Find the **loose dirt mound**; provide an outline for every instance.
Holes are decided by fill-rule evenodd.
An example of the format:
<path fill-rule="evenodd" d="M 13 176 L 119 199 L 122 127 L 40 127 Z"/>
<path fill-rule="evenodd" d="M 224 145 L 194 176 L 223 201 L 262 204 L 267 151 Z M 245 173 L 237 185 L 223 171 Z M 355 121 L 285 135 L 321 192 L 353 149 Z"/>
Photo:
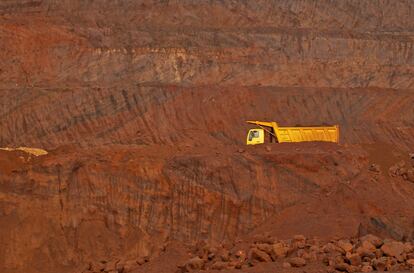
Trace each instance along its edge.
<path fill-rule="evenodd" d="M 414 208 L 413 166 L 409 154 L 414 146 L 414 39 L 413 2 L 409 0 L 390 1 L 352 0 L 291 1 L 135 1 L 23 0 L 0 2 L 0 147 L 38 147 L 49 152 L 38 158 L 21 151 L 0 151 L 0 271 L 8 273 L 80 272 L 109 261 L 113 272 L 116 259 L 150 272 L 171 272 L 177 269 L 174 259 L 186 261 L 185 252 L 201 240 L 211 244 L 249 238 L 265 232 L 278 239 L 288 239 L 297 234 L 329 240 L 334 236 L 350 238 L 369 233 L 402 241 L 412 239 Z M 281 125 L 340 124 L 341 145 L 318 143 L 245 147 L 244 142 L 249 119 L 278 121 Z M 259 265 L 248 272 L 267 272 Z M 179 246 L 167 247 L 173 241 Z"/>
<path fill-rule="evenodd" d="M 23 147 L 13 148 L 8 147 L 4 148 L 0 148 L 0 150 L 9 151 L 22 151 L 35 156 L 39 156 L 48 154 L 48 152 L 42 149 L 36 148 L 27 147 Z"/>

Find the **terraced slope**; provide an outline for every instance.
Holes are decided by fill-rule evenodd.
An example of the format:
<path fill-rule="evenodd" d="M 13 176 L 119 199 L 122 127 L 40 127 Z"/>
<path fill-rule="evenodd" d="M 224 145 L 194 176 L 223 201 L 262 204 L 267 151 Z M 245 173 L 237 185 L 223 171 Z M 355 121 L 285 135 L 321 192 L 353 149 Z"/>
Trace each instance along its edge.
<path fill-rule="evenodd" d="M 362 228 L 383 236 L 405 239 L 412 237 L 413 185 L 401 176 L 390 178 L 388 169 L 402 159 L 407 161 L 406 170 L 412 168 L 408 155 L 414 145 L 414 5 L 411 0 L 375 1 L 332 0 L 238 1 L 22 1 L 8 0 L 0 2 L 0 147 L 39 147 L 50 152 L 44 157 L 32 158 L 21 152 L 0 152 L 0 272 L 75 272 L 89 262 L 118 257 L 134 258 L 155 255 L 171 240 L 192 244 L 199 240 L 218 242 L 235 239 L 248 233 L 268 231 L 287 237 L 299 233 L 329 237 L 335 235 L 352 236 Z M 245 148 L 244 143 L 247 126 L 243 121 L 252 120 L 274 120 L 284 125 L 339 124 L 341 129 L 341 145 L 304 144 Z M 367 171 L 371 163 L 379 164 L 380 173 Z"/>

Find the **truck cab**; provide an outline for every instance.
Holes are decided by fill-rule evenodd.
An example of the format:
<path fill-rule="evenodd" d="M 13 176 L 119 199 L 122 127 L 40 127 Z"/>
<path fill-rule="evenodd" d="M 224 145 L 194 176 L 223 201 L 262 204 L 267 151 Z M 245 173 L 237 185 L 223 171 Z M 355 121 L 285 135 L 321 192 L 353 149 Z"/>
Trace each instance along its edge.
<path fill-rule="evenodd" d="M 247 136 L 247 145 L 251 145 L 262 144 L 264 143 L 264 130 L 262 129 L 256 128 L 254 129 L 250 129 Z"/>

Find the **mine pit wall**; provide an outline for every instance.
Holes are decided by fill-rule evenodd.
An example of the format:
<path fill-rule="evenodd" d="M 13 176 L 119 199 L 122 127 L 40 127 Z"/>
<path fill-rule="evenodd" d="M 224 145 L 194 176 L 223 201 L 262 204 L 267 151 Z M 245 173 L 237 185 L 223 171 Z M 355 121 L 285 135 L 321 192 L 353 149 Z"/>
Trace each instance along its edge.
<path fill-rule="evenodd" d="M 238 236 L 246 233 L 273 214 L 310 198 L 326 186 L 284 167 L 266 163 L 263 159 L 240 156 L 192 156 L 184 155 L 164 160 L 149 156 L 136 158 L 140 163 L 138 169 L 135 162 L 124 162 L 120 165 L 101 164 L 100 159 L 86 158 L 57 163 L 52 158 L 30 168 L 18 170 L 16 175 L 1 175 L 2 233 L 0 241 L 5 247 L 1 249 L 0 262 L 6 272 L 25 270 L 32 272 L 51 272 L 57 269 L 70 271 L 91 261 L 120 256 L 135 258 L 158 253 L 168 239 L 173 239 L 189 243 L 204 240 L 212 243 L 233 240 Z M 350 175 L 354 166 L 344 172 L 338 180 Z M 134 153 L 130 152 L 121 157 L 130 158 Z"/>
<path fill-rule="evenodd" d="M 73 144 L 85 147 L 91 147 L 107 144 L 161 145 L 174 146 L 189 145 L 193 146 L 214 145 L 240 145 L 244 143 L 248 126 L 243 122 L 250 119 L 265 120 L 274 120 L 284 125 L 340 124 L 340 142 L 349 144 L 370 143 L 390 143 L 407 152 L 414 144 L 412 136 L 414 127 L 413 111 L 414 93 L 410 90 L 398 90 L 371 88 L 358 88 L 354 89 L 338 88 L 252 87 L 210 87 L 196 88 L 174 87 L 139 87 L 127 85 L 123 87 L 62 90 L 4 92 L 2 114 L 8 117 L 0 125 L 2 132 L 0 139 L 1 147 L 21 145 L 51 149 L 67 144 Z"/>
<path fill-rule="evenodd" d="M 369 162 L 367 158 L 352 151 L 335 155 L 334 161 L 302 154 L 299 167 L 297 153 L 281 160 L 241 153 L 235 155 L 222 147 L 233 147 L 237 151 L 244 143 L 247 127 L 243 122 L 248 119 L 274 120 L 284 125 L 340 124 L 342 144 L 386 143 L 406 152 L 414 146 L 413 9 L 413 1 L 276 1 L 272 5 L 262 0 L 236 4 L 216 2 L 201 4 L 197 1 L 138 3 L 134 1 L 9 1 L 0 2 L 0 147 L 29 146 L 52 150 L 50 157 L 27 167 L 16 168 L 13 173 L 0 173 L 1 235 L 0 266 L 1 272 L 73 272 L 73 268 L 90 261 L 116 256 L 135 257 L 157 252 L 169 238 L 191 243 L 204 238 L 213 242 L 230 239 L 249 231 L 275 213 L 305 203 L 318 201 L 317 195 L 331 193 L 332 186 L 338 184 L 347 189 L 345 182 L 359 176 Z M 360 221 L 360 217 L 373 215 L 371 220 L 402 236 L 411 229 L 404 219 L 400 229 L 392 228 L 400 212 L 392 211 L 392 207 L 404 207 L 414 192 L 409 185 L 397 194 L 383 196 L 394 189 L 362 176 L 359 181 L 362 204 L 352 201 L 356 194 L 351 191 L 340 205 L 351 211 L 343 214 L 353 218 L 347 224 Z M 178 149 L 177 154 L 152 158 L 136 147 L 159 147 L 162 151 Z M 90 155 L 82 149 L 96 151 L 113 144 L 125 145 L 131 152 L 103 152 Z M 217 147 L 217 153 L 196 155 L 179 149 L 200 149 L 204 147 Z M 387 222 L 376 217 L 387 212 L 391 220 Z M 78 149 L 72 154 L 62 146 Z"/>
<path fill-rule="evenodd" d="M 169 239 L 192 243 L 202 240 L 215 243 L 231 240 L 250 231 L 263 221 L 287 208 L 311 201 L 319 194 L 344 181 L 355 177 L 364 163 L 351 161 L 355 154 L 339 153 L 316 155 L 287 155 L 268 158 L 263 156 L 244 154 L 200 155 L 172 154 L 164 158 L 143 154 L 138 150 L 113 152 L 111 164 L 95 154 L 68 153 L 65 159 L 59 158 L 59 154 L 39 159 L 30 166 L 22 163 L 9 173 L 2 169 L 0 179 L 2 215 L 1 222 L 3 227 L 0 242 L 5 247 L 0 250 L 1 264 L 5 272 L 25 271 L 32 272 L 52 271 L 58 269 L 70 272 L 77 266 L 82 266 L 92 261 L 121 256 L 135 258 L 158 253 Z M 330 173 L 337 164 L 347 167 L 334 177 Z M 310 156 L 313 163 L 308 162 Z"/>

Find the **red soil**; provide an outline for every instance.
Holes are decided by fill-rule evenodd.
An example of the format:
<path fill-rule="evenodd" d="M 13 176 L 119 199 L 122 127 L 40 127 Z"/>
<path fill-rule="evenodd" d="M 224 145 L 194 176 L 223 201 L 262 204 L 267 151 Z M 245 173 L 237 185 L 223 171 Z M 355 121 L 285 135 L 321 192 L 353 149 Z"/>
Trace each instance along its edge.
<path fill-rule="evenodd" d="M 136 272 L 173 272 L 184 259 L 185 252 L 200 240 L 213 244 L 249 238 L 265 232 L 279 238 L 290 238 L 297 233 L 329 239 L 335 236 L 349 237 L 364 233 L 410 241 L 413 235 L 414 185 L 406 174 L 389 175 L 388 170 L 403 159 L 405 173 L 412 168 L 408 155 L 414 148 L 414 38 L 413 1 L 381 1 L 361 0 L 208 2 L 190 1 L 66 1 L 10 0 L 0 2 L 0 147 L 30 146 L 49 150 L 48 156 L 35 157 L 19 152 L 0 152 L 0 273 L 80 272 L 92 262 L 150 258 Z M 247 147 L 243 144 L 248 127 L 244 120 L 277 120 L 281 125 L 340 124 L 342 143 L 277 144 Z M 260 265 L 245 272 L 267 272 L 272 269 Z"/>

